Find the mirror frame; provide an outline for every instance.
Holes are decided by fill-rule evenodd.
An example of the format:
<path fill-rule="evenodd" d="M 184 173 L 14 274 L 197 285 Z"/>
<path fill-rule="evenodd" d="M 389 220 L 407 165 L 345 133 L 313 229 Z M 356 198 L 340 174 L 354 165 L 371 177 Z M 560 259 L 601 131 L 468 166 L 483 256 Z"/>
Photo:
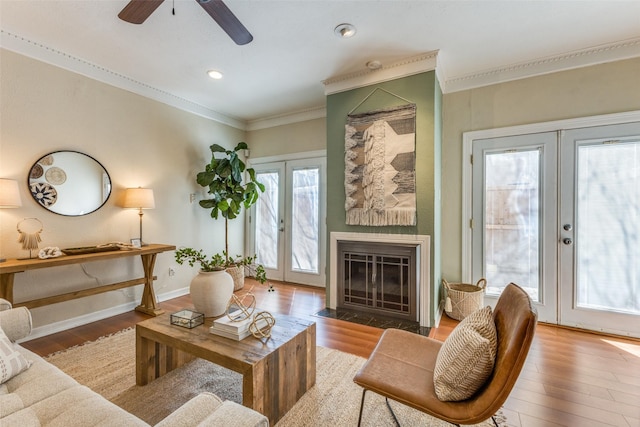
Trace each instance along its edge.
<path fill-rule="evenodd" d="M 96 211 L 106 204 L 113 192 L 113 186 L 111 178 L 107 170 L 103 164 L 90 155 L 78 151 L 70 150 L 57 150 L 46 154 L 39 158 L 31 167 L 27 176 L 27 186 L 30 194 L 37 204 L 48 211 L 58 215 L 75 217 L 87 215 Z M 99 205 L 89 207 L 90 211 L 79 213 L 66 213 L 53 210 L 50 206 L 54 206 L 55 202 L 47 205 L 42 196 L 38 199 L 32 188 L 32 184 L 39 183 L 43 183 L 47 185 L 47 190 L 53 190 L 54 195 L 57 195 L 54 188 L 50 187 L 57 185 L 50 180 L 56 180 L 61 181 L 58 185 L 62 184 L 66 181 L 67 177 L 64 171 L 56 167 L 51 163 L 43 168 L 43 162 L 49 156 L 53 156 L 58 153 L 68 153 L 75 154 L 88 158 L 82 160 L 90 160 L 100 167 L 108 180 L 109 192 Z M 44 183 L 41 178 L 45 179 Z M 102 184 L 104 187 L 104 180 Z"/>

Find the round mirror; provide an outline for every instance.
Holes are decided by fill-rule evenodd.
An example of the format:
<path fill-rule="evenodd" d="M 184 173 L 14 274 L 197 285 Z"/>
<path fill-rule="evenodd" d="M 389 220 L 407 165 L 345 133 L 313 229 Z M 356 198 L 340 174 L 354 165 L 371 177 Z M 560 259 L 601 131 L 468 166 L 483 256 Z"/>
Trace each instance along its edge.
<path fill-rule="evenodd" d="M 48 154 L 39 159 L 31 168 L 28 179 L 29 188 L 33 198 L 46 209 L 57 214 L 69 216 L 79 216 L 91 213 L 102 207 L 109 197 L 111 192 L 111 181 L 106 169 L 95 159 L 83 153 L 72 151 L 56 151 Z"/>

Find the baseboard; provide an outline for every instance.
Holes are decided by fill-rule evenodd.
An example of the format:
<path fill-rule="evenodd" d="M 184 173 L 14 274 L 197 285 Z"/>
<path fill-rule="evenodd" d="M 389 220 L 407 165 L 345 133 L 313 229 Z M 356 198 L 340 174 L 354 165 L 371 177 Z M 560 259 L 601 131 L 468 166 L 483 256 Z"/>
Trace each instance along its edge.
<path fill-rule="evenodd" d="M 110 317 L 128 312 L 134 309 L 139 305 L 139 302 L 130 302 L 124 304 L 89 314 L 46 325 L 41 326 L 33 329 L 27 339 L 31 340 L 66 330 Z M 189 293 L 189 287 L 183 288 L 156 295 L 159 302 L 179 297 Z"/>

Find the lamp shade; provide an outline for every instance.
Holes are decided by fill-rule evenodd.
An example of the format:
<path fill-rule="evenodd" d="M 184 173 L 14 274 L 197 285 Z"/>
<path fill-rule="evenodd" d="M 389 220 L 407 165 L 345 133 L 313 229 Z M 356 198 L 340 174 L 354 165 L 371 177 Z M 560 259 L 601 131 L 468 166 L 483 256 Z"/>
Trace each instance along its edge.
<path fill-rule="evenodd" d="M 125 191 L 123 206 L 125 208 L 150 209 L 155 208 L 154 194 L 152 189 L 142 188 L 127 188 Z"/>
<path fill-rule="evenodd" d="M 0 208 L 17 208 L 22 206 L 21 199 L 19 192 L 18 184 L 16 180 L 8 179 L 0 179 Z"/>

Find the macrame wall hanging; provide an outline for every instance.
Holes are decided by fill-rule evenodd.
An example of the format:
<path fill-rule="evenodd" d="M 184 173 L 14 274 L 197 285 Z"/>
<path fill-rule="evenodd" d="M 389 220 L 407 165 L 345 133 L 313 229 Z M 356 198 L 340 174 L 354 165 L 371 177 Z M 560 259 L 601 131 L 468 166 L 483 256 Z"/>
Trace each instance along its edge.
<path fill-rule="evenodd" d="M 345 129 L 345 197 L 346 224 L 353 225 L 380 226 L 396 225 L 407 226 L 416 225 L 415 137 L 416 104 L 381 88 L 376 88 L 353 109 L 348 114 Z M 361 113 L 353 112 L 379 89 L 408 103 L 409 104 Z"/>
<path fill-rule="evenodd" d="M 29 258 L 33 258 L 32 250 L 38 250 L 38 245 L 42 240 L 40 234 L 43 230 L 43 224 L 38 218 L 25 218 L 17 224 L 17 229 L 19 237 L 17 242 L 22 244 L 22 250 L 29 250 Z"/>

